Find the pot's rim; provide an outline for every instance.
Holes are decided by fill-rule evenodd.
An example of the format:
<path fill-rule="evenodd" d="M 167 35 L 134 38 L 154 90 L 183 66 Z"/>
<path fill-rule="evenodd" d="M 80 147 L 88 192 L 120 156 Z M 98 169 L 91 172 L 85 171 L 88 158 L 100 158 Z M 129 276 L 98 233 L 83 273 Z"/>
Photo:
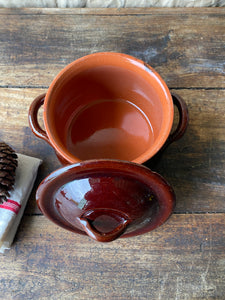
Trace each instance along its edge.
<path fill-rule="evenodd" d="M 149 65 L 143 61 L 137 58 L 127 54 L 114 52 L 99 52 L 95 53 L 92 53 L 77 59 L 69 64 L 59 72 L 50 85 L 45 97 L 44 106 L 44 122 L 46 131 L 49 139 L 52 145 L 59 155 L 66 161 L 71 164 L 82 161 L 69 152 L 59 139 L 57 139 L 55 134 L 51 127 L 48 111 L 50 100 L 54 92 L 58 89 L 62 82 L 70 73 L 72 69 L 75 65 L 79 71 L 85 64 L 94 65 L 105 63 L 122 64 L 120 65 L 126 68 L 128 67 L 135 72 L 139 72 L 146 78 L 154 78 L 154 81 L 157 86 L 157 90 L 160 94 L 160 98 L 162 101 L 162 105 L 165 118 L 163 120 L 159 134 L 153 145 L 138 157 L 133 160 L 134 162 L 142 164 L 154 156 L 162 147 L 166 141 L 171 131 L 174 117 L 174 107 L 172 97 L 166 84 L 160 75 Z"/>

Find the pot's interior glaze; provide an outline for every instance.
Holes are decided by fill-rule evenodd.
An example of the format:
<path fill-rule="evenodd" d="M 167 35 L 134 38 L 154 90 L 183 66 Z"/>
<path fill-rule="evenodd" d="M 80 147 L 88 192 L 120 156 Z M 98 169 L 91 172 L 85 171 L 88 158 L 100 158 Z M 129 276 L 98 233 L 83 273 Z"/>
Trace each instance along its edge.
<path fill-rule="evenodd" d="M 70 124 L 68 124 L 68 128 L 65 127 L 65 139 L 67 148 L 75 156 L 82 160 L 96 158 L 115 158 L 132 161 L 139 156 L 153 144 L 154 136 L 150 122 L 143 112 L 136 106 L 130 102 L 123 99 L 111 99 L 109 100 L 101 100 L 93 101 L 77 113 Z"/>
<path fill-rule="evenodd" d="M 123 160 L 134 161 L 150 149 L 162 133 L 168 136 L 173 117 L 173 110 L 171 114 L 171 99 L 167 99 L 163 88 L 154 72 L 141 63 L 133 62 L 115 55 L 114 61 L 109 58 L 105 62 L 92 58 L 76 63 L 68 68 L 51 86 L 47 95 L 46 119 L 45 117 L 46 127 L 55 142 L 66 155 L 72 155 L 78 160 L 102 158 L 122 159 Z M 167 121 L 169 124 L 169 129 L 164 130 L 163 127 Z M 170 120 L 164 120 L 167 113 Z"/>

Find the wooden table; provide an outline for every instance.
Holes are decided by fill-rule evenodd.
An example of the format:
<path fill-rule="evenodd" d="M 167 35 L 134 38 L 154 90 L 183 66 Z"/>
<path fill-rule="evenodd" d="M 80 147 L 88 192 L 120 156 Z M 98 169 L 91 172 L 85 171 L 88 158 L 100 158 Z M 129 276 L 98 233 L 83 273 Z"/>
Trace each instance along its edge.
<path fill-rule="evenodd" d="M 225 8 L 190 9 L 32 9 L 0 9 L 0 138 L 11 145 L 18 152 L 44 159 L 12 248 L 0 257 L 0 299 L 187 299 L 225 299 L 225 90 Z M 72 61 L 84 55 L 100 51 L 112 51 L 126 53 L 137 57 L 148 63 L 160 73 L 171 90 L 181 95 L 189 106 L 190 124 L 184 137 L 169 147 L 155 169 L 171 183 L 177 195 L 177 204 L 174 214 L 164 225 L 150 233 L 129 239 L 120 239 L 111 243 L 97 243 L 84 236 L 80 236 L 63 230 L 50 222 L 40 213 L 35 202 L 35 190 L 42 179 L 60 166 L 53 151 L 49 145 L 32 134 L 29 128 L 27 118 L 29 106 L 34 97 L 46 91 L 54 76 L 65 66 Z"/>

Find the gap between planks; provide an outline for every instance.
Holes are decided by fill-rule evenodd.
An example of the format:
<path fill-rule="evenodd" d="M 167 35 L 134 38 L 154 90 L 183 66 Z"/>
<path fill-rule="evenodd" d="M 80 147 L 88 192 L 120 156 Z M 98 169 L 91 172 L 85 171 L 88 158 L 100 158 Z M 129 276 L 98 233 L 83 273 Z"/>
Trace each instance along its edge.
<path fill-rule="evenodd" d="M 23 85 L 0 85 L 0 89 L 48 89 L 49 87 L 50 86 L 45 86 L 39 85 L 41 86 Z M 225 87 L 178 87 L 168 86 L 168 88 L 172 90 L 172 89 L 177 90 L 225 90 Z"/>

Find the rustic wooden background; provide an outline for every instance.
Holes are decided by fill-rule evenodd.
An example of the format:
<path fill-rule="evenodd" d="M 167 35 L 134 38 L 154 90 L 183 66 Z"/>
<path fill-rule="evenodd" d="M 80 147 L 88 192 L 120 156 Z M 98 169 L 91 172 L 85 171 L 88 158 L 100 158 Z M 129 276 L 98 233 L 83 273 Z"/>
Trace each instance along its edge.
<path fill-rule="evenodd" d="M 41 9 L 0 9 L 0 139 L 8 143 L 18 152 L 44 159 L 12 248 L 0 257 L 0 299 L 7 299 L 184 299 L 225 299 L 225 126 L 225 8 L 204 8 L 198 9 Z M 150 233 L 130 239 L 120 239 L 108 244 L 97 243 L 84 236 L 75 235 L 56 226 L 42 216 L 35 203 L 35 191 L 41 180 L 60 165 L 49 145 L 32 134 L 28 125 L 27 116 L 30 103 L 39 94 L 45 92 L 55 75 L 70 62 L 84 55 L 100 51 L 111 51 L 127 53 L 143 60 L 156 69 L 165 80 L 170 89 L 181 95 L 189 106 L 190 124 L 184 137 L 169 147 L 158 164 L 154 168 L 170 182 L 177 194 L 177 203 L 174 214 L 163 226 Z"/>

